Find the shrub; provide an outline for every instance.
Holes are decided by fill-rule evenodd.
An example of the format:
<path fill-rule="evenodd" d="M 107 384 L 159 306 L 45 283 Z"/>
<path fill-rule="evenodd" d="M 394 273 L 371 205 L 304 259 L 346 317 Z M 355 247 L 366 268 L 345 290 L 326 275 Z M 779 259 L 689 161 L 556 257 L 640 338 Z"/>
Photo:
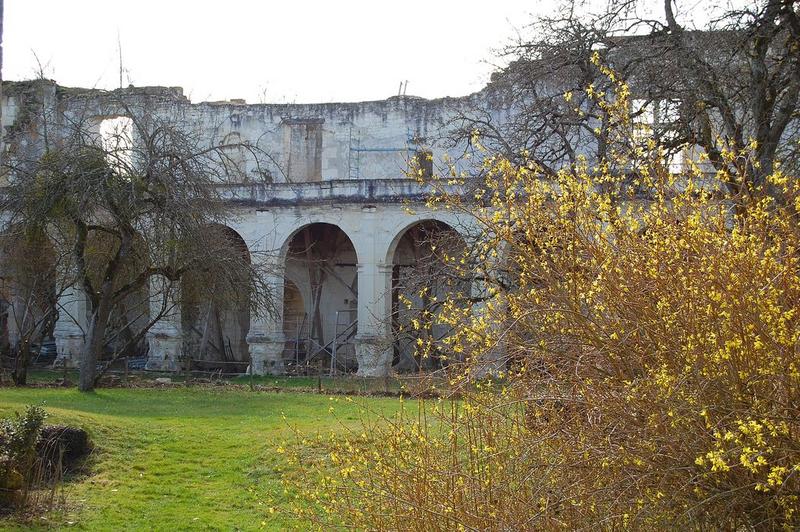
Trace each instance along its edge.
<path fill-rule="evenodd" d="M 27 500 L 27 493 L 37 478 L 38 463 L 36 447 L 46 414 L 42 408 L 34 406 L 29 406 L 23 415 L 18 413 L 12 418 L 3 420 L 0 424 L 0 508 L 16 508 L 24 505 Z"/>
<path fill-rule="evenodd" d="M 443 194 L 434 202 L 472 212 L 487 238 L 473 254 L 488 263 L 474 265 L 488 298 L 470 310 L 446 305 L 440 318 L 456 328 L 444 345 L 471 358 L 465 367 L 452 370 L 453 384 L 463 390 L 464 401 L 423 406 L 417 418 L 388 419 L 358 436 L 331 442 L 328 463 L 315 465 L 320 483 L 305 493 L 314 518 L 366 529 L 503 529 L 621 527 L 767 529 L 800 527 L 800 241 L 798 180 L 777 170 L 763 183 L 752 183 L 746 175 L 708 174 L 701 159 L 678 176 L 669 172 L 656 143 L 632 144 L 625 85 L 618 82 L 614 101 L 603 106 L 619 135 L 608 160 L 594 166 L 584 163 L 563 169 L 555 180 L 545 179 L 534 164 L 514 165 L 504 159 L 488 158 L 473 196 L 483 203 Z M 748 147 L 723 155 L 731 161 L 749 159 Z M 496 380 L 475 381 L 489 367 Z"/>

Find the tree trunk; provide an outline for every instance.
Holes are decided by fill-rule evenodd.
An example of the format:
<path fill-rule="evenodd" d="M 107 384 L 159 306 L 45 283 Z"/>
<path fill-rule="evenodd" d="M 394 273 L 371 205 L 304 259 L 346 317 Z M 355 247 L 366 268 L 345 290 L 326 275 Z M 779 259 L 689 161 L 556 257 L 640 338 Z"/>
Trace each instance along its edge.
<path fill-rule="evenodd" d="M 99 302 L 98 308 L 92 314 L 87 339 L 84 345 L 80 368 L 79 379 L 79 391 L 93 391 L 95 384 L 96 368 L 104 342 L 106 329 L 111 309 L 111 302 L 112 290 L 111 283 L 107 281 L 103 284 L 102 296 Z"/>
<path fill-rule="evenodd" d="M 25 386 L 27 383 L 27 372 L 31 356 L 31 346 L 29 340 L 23 340 L 20 344 L 20 348 L 16 358 L 13 378 L 15 386 Z"/>

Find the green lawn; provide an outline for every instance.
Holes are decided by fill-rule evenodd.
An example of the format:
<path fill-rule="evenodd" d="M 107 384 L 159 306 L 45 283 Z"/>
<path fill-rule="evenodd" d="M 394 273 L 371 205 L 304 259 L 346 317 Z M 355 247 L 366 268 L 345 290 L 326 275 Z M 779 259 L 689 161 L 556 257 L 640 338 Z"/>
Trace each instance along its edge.
<path fill-rule="evenodd" d="M 351 392 L 364 393 L 418 395 L 428 393 L 438 393 L 446 391 L 448 387 L 446 378 L 427 375 L 406 374 L 401 377 L 394 376 L 385 378 L 359 377 L 354 375 L 320 376 L 237 376 L 213 377 L 196 375 L 192 376 L 192 382 L 211 381 L 215 383 L 225 383 L 269 389 L 316 391 L 321 388 L 323 393 Z M 78 372 L 73 370 L 33 369 L 28 374 L 28 384 L 51 384 L 64 378 L 73 383 L 78 382 Z M 181 373 L 132 372 L 128 377 L 128 382 L 132 385 L 151 382 L 158 377 L 169 377 L 174 382 L 185 382 L 185 375 Z M 119 372 L 114 372 L 114 378 L 121 383 L 125 377 Z M 10 385 L 11 381 L 8 376 L 4 382 Z"/>
<path fill-rule="evenodd" d="M 292 493 L 284 494 L 280 470 L 285 464 L 277 449 L 282 443 L 295 441 L 290 425 L 307 435 L 341 429 L 342 423 L 358 423 L 364 408 L 389 412 L 400 407 L 397 399 L 358 398 L 353 401 L 306 393 L 276 393 L 254 392 L 228 387 L 220 389 L 174 387 L 162 389 L 108 389 L 85 395 L 73 389 L 37 388 L 0 388 L 0 416 L 6 416 L 31 404 L 43 404 L 51 416 L 47 422 L 72 424 L 88 429 L 98 449 L 89 463 L 90 473 L 66 482 L 67 508 L 32 522 L 43 528 L 68 526 L 88 530 L 277 529 L 303 527 L 280 511 Z M 31 522 L 20 524 L 8 518 L 0 521 L 0 529 L 31 528 Z M 271 506 L 280 510 L 273 514 L 269 510 Z"/>

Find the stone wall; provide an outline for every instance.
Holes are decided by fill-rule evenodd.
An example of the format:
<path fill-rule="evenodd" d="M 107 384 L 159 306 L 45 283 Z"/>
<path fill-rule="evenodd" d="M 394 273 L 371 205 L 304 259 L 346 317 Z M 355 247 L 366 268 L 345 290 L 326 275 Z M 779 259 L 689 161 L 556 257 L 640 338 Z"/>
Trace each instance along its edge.
<path fill-rule="evenodd" d="M 411 159 L 418 153 L 430 153 L 436 161 L 456 156 L 463 147 L 452 146 L 446 138 L 451 119 L 472 107 L 485 96 L 432 100 L 401 96 L 374 102 L 303 105 L 248 105 L 238 102 L 189 103 L 179 88 L 155 87 L 124 89 L 110 92 L 65 88 L 44 80 L 20 83 L 6 83 L 2 98 L 2 124 L 8 153 L 37 153 L 43 142 L 36 121 L 43 118 L 53 127 L 72 121 L 85 121 L 97 127 L 106 119 L 126 115 L 116 102 L 123 96 L 127 104 L 182 124 L 212 145 L 249 143 L 271 155 L 269 165 L 257 167 L 249 152 L 232 147 L 228 158 L 243 169 L 241 179 L 219 185 L 236 208 L 236 215 L 226 224 L 244 240 L 252 260 L 270 261 L 279 314 L 267 317 L 250 315 L 248 328 L 237 321 L 229 329 L 234 345 L 247 344 L 254 373 L 282 373 L 291 358 L 290 339 L 286 338 L 283 312 L 284 274 L 298 289 L 294 296 L 309 310 L 310 280 L 301 263 L 289 256 L 289 243 L 300 231 L 317 223 L 338 227 L 353 246 L 330 259 L 337 274 L 330 278 L 321 301 L 323 343 L 329 343 L 337 333 L 337 312 L 351 311 L 358 324 L 353 342 L 360 375 L 385 375 L 391 370 L 392 348 L 390 309 L 394 248 L 410 226 L 428 220 L 439 220 L 460 231 L 470 233 L 469 221 L 450 213 L 427 209 L 424 200 L 430 191 L 405 176 Z M 149 331 L 149 368 L 177 369 L 181 354 L 194 357 L 197 353 L 184 353 L 186 334 L 180 308 Z M 64 293 L 64 309 L 54 331 L 61 364 L 78 365 L 86 311 L 86 302 L 77 287 Z"/>

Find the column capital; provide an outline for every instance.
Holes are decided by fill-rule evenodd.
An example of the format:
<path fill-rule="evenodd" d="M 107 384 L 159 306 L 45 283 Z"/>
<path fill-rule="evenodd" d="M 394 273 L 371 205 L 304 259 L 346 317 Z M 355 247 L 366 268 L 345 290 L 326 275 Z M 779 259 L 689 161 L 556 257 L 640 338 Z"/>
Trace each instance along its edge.
<path fill-rule="evenodd" d="M 251 249 L 250 252 L 251 261 L 258 264 L 268 266 L 270 271 L 277 275 L 286 270 L 285 257 L 282 257 L 279 250 L 257 249 Z"/>
<path fill-rule="evenodd" d="M 251 330 L 246 337 L 247 344 L 252 344 L 259 343 L 263 344 L 272 343 L 285 343 L 286 339 L 284 332 L 268 331 L 253 331 L 251 327 Z"/>
<path fill-rule="evenodd" d="M 373 262 L 367 261 L 357 263 L 357 270 L 359 273 L 368 271 L 374 268 L 380 273 L 389 273 L 393 270 L 394 264 L 382 261 L 375 261 Z"/>

